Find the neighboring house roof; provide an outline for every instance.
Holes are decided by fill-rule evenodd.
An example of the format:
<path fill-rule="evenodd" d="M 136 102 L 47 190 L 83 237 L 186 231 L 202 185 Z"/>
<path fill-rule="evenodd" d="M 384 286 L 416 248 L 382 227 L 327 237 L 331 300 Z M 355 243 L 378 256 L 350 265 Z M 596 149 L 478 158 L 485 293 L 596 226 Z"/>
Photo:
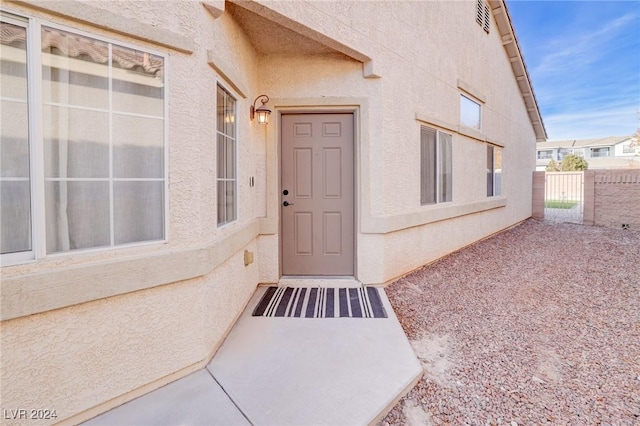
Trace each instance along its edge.
<path fill-rule="evenodd" d="M 503 45 L 511 63 L 512 68 L 525 103 L 529 117 L 534 129 L 537 141 L 546 141 L 548 137 L 546 131 L 538 105 L 531 81 L 513 26 L 508 10 L 507 6 L 504 0 L 489 0 L 498 29 L 501 36 Z"/>
<path fill-rule="evenodd" d="M 631 139 L 631 136 L 609 136 L 611 137 L 589 139 L 557 140 L 558 141 L 538 142 L 537 145 L 537 149 L 541 150 L 559 148 L 584 148 L 589 147 L 612 146 L 625 142 Z"/>

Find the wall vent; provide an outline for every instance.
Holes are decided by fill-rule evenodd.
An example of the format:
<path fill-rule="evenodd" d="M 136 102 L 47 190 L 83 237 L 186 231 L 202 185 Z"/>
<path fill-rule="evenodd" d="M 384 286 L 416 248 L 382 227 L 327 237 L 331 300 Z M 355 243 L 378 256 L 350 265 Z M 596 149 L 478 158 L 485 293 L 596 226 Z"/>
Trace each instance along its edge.
<path fill-rule="evenodd" d="M 482 27 L 485 32 L 489 33 L 490 27 L 490 18 L 491 14 L 489 8 L 486 3 L 482 0 L 477 0 L 476 17 L 476 22 Z"/>

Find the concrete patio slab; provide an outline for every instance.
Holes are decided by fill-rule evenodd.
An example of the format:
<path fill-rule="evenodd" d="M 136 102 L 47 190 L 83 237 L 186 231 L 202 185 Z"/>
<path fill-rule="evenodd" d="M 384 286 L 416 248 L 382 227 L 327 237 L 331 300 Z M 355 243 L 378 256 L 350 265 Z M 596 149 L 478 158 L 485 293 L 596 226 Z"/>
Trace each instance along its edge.
<path fill-rule="evenodd" d="M 252 423 L 258 425 L 321 425 L 370 424 L 389 408 L 399 396 L 410 389 L 421 374 L 421 367 L 416 358 L 383 290 L 379 291 L 389 318 L 330 318 L 252 317 L 252 312 L 267 289 L 259 288 L 233 329 L 207 368 Z"/>
<path fill-rule="evenodd" d="M 374 318 L 253 317 L 252 312 L 268 288 L 260 286 L 223 344 L 207 367 L 105 413 L 85 423 L 89 425 L 327 425 L 364 425 L 374 423 L 393 406 L 398 399 L 411 389 L 421 375 L 422 370 L 383 290 L 378 291 L 388 318 Z"/>
<path fill-rule="evenodd" d="M 93 426 L 103 425 L 108 426 L 118 425 L 122 426 L 131 425 L 250 425 L 247 420 L 219 386 L 207 370 L 203 369 L 120 406 L 84 423 Z"/>

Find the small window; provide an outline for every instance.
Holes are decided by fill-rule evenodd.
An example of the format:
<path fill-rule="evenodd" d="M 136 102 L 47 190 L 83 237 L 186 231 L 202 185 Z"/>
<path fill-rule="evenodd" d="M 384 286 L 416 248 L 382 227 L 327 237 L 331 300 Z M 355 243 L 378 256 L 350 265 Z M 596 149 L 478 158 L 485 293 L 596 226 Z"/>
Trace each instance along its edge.
<path fill-rule="evenodd" d="M 464 95 L 461 95 L 460 102 L 461 124 L 468 127 L 478 130 L 482 129 L 481 128 L 481 105 L 468 97 Z"/>
<path fill-rule="evenodd" d="M 421 205 L 440 203 L 452 201 L 452 136 L 429 127 L 421 126 Z"/>
<path fill-rule="evenodd" d="M 476 9 L 476 22 L 482 27 L 485 32 L 489 33 L 490 29 L 490 12 L 489 8 L 483 0 L 477 0 Z"/>
<path fill-rule="evenodd" d="M 236 100 L 223 88 L 218 85 L 217 92 L 217 224 L 222 225 L 236 220 L 237 216 L 237 182 L 236 159 L 237 148 L 236 143 L 235 114 L 236 116 Z"/>
<path fill-rule="evenodd" d="M 627 154 L 631 154 L 635 153 L 635 147 L 634 147 L 629 144 L 627 145 L 623 145 L 623 153 Z"/>
<path fill-rule="evenodd" d="M 501 195 L 502 154 L 502 149 L 492 145 L 487 145 L 487 196 L 497 196 Z"/>
<path fill-rule="evenodd" d="M 600 148 L 591 148 L 591 156 L 594 157 L 608 157 L 610 154 L 609 147 L 602 147 Z"/>
<path fill-rule="evenodd" d="M 541 160 L 550 159 L 552 159 L 553 150 L 545 150 L 543 151 L 538 151 L 537 154 L 537 158 Z"/>
<path fill-rule="evenodd" d="M 572 149 L 568 148 L 560 148 L 558 151 L 558 160 L 563 160 L 565 156 L 570 154 L 572 153 Z"/>

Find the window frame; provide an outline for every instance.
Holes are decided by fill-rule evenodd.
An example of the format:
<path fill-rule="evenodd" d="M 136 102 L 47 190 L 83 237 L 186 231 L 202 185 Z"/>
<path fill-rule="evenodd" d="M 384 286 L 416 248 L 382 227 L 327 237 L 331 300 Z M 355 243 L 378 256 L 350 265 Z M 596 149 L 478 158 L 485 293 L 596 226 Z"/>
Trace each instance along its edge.
<path fill-rule="evenodd" d="M 497 145 L 487 144 L 487 197 L 496 197 L 502 195 L 502 152 L 503 148 Z M 497 157 L 500 157 L 500 173 L 498 173 L 496 168 Z M 500 175 L 500 180 L 497 179 L 498 174 Z"/>
<path fill-rule="evenodd" d="M 545 160 L 549 159 L 549 160 L 553 158 L 553 150 L 538 150 L 537 153 L 537 159 L 540 160 Z M 543 154 L 544 152 L 544 156 L 539 155 L 542 154 Z"/>
<path fill-rule="evenodd" d="M 632 146 L 631 143 L 629 144 L 623 144 L 622 147 L 623 148 L 622 151 L 623 154 L 634 154 L 636 151 L 635 146 Z"/>
<path fill-rule="evenodd" d="M 607 157 L 611 156 L 611 151 L 610 147 L 592 147 L 590 153 L 592 158 Z M 606 155 L 601 155 L 601 152 L 606 152 Z"/>
<path fill-rule="evenodd" d="M 238 97 L 236 96 L 219 81 L 216 83 L 216 91 L 221 90 L 230 98 L 234 101 L 233 120 L 234 131 L 233 132 L 234 136 L 232 137 L 226 134 L 220 132 L 218 124 L 218 115 L 216 111 L 216 179 L 216 224 L 218 228 L 221 228 L 238 221 L 239 213 L 239 187 L 238 180 L 239 165 L 238 132 L 237 114 L 238 108 Z M 217 155 L 220 151 L 219 140 L 220 135 L 233 140 L 234 154 L 234 178 L 219 178 L 219 168 L 220 160 Z M 233 219 L 222 221 L 218 212 L 220 208 L 220 199 L 221 195 L 218 188 L 221 181 L 226 182 L 232 181 L 234 183 L 233 204 Z M 218 108 L 217 101 L 217 92 L 216 95 L 216 109 Z"/>
<path fill-rule="evenodd" d="M 420 125 L 420 200 L 421 206 L 436 205 L 453 202 L 453 135 L 449 133 L 443 132 L 433 127 L 424 125 Z M 423 161 L 424 157 L 425 141 L 422 137 L 424 130 L 434 132 L 435 136 L 434 142 L 435 146 L 435 152 L 433 160 L 434 164 L 427 164 Z M 425 199 L 425 188 L 427 172 L 433 172 L 434 179 L 433 186 L 434 197 L 433 201 Z M 450 177 L 448 183 L 449 191 L 446 191 L 448 196 L 442 199 L 443 187 L 444 183 L 442 179 L 443 174 L 442 169 L 443 160 L 448 162 L 447 168 L 450 170 Z M 449 158 L 442 159 L 443 152 L 442 145 L 449 142 Z M 447 135 L 449 140 L 441 140 L 441 135 Z"/>
<path fill-rule="evenodd" d="M 26 28 L 26 44 L 28 107 L 31 208 L 31 228 L 32 250 L 15 253 L 0 254 L 0 266 L 8 266 L 37 261 L 45 258 L 66 257 L 83 253 L 104 252 L 125 248 L 161 244 L 166 244 L 169 240 L 169 99 L 170 87 L 169 54 L 141 44 L 133 44 L 113 37 L 97 34 L 54 22 L 45 18 L 39 18 L 1 10 L 2 21 L 21 26 Z M 161 57 L 163 61 L 163 105 L 162 109 L 163 151 L 162 179 L 163 183 L 162 216 L 162 239 L 116 244 L 84 248 L 48 253 L 46 248 L 45 183 L 44 98 L 42 75 L 42 27 L 49 28 L 96 40 L 110 45 L 109 52 L 112 45 Z M 109 139 L 111 148 L 113 128 L 110 121 Z M 110 196 L 110 210 L 113 210 L 114 198 Z M 112 97 L 112 89 L 110 85 L 108 97 Z M 112 67 L 111 58 L 107 64 Z M 111 80 L 111 69 L 108 76 Z M 113 114 L 111 106 L 109 114 Z"/>
<path fill-rule="evenodd" d="M 482 131 L 482 103 L 479 101 L 474 99 L 470 96 L 462 93 L 460 95 L 460 121 L 461 125 L 478 131 Z M 465 120 L 466 114 L 463 113 L 465 103 L 468 107 L 477 106 L 477 127 L 474 125 L 469 125 Z M 475 110 L 474 113 L 475 116 Z"/>

